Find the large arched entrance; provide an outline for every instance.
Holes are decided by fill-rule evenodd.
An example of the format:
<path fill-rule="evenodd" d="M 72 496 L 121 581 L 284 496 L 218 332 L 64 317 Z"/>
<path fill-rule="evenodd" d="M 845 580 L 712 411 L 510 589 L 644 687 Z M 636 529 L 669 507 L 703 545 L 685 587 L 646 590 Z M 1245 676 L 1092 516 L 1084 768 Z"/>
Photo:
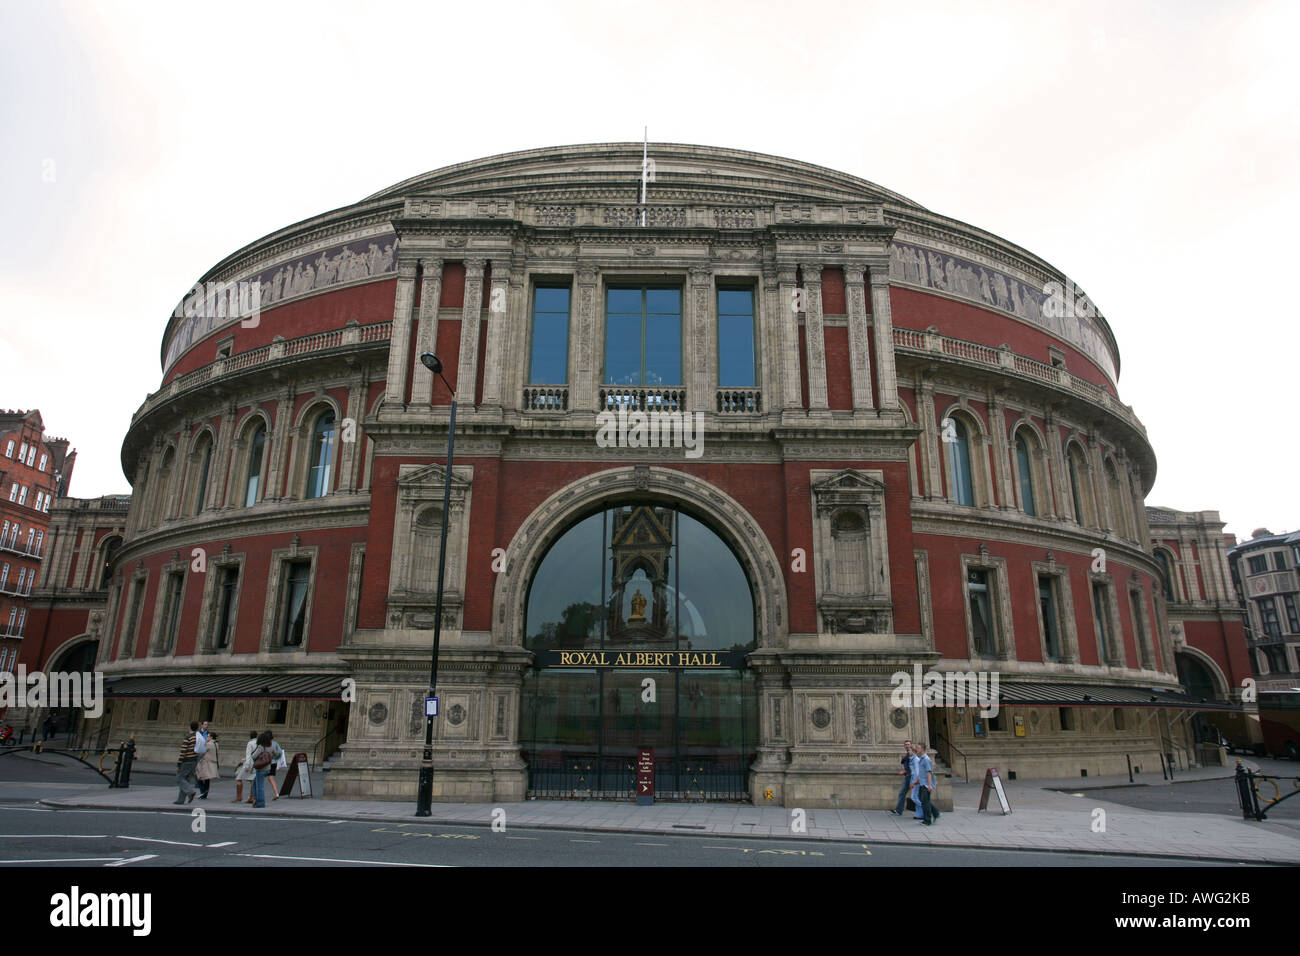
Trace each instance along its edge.
<path fill-rule="evenodd" d="M 656 799 L 747 800 L 747 775 L 758 745 L 758 712 L 754 678 L 745 665 L 745 655 L 757 646 L 757 611 L 751 583 L 731 547 L 703 520 L 678 504 L 647 496 L 610 504 L 573 522 L 549 547 L 529 582 L 524 619 L 524 644 L 536 661 L 523 680 L 519 738 L 532 797 L 633 797 L 637 751 L 654 750 Z"/>

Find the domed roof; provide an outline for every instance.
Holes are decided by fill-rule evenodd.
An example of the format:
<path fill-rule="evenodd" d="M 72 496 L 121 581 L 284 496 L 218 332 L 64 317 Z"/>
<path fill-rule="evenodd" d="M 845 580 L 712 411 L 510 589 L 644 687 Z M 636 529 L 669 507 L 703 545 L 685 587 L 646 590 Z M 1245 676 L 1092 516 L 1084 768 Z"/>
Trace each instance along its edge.
<path fill-rule="evenodd" d="M 575 200 L 637 201 L 640 189 L 643 143 L 606 143 L 542 148 L 502 154 L 445 167 L 405 180 L 366 198 L 362 203 L 420 195 L 494 196 L 536 202 Z M 684 144 L 651 143 L 648 150 L 653 179 L 652 200 L 659 202 L 685 201 L 764 204 L 802 200 L 822 202 L 888 203 L 923 211 L 917 203 L 865 180 L 814 164 L 743 150 Z"/>

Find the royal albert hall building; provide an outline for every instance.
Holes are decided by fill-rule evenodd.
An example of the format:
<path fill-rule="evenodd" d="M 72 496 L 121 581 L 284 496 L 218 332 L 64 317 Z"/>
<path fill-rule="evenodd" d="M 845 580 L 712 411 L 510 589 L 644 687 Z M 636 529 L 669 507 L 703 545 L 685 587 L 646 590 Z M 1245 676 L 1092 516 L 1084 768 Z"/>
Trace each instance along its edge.
<path fill-rule="evenodd" d="M 171 761 L 187 721 L 204 717 L 239 750 L 249 730 L 269 727 L 293 751 L 327 762 L 326 796 L 414 800 L 422 750 L 442 529 L 448 531 L 435 730 L 435 799 L 479 801 L 630 795 L 636 751 L 653 747 L 659 798 L 737 799 L 784 806 L 891 807 L 902 741 L 926 739 L 958 776 L 1092 776 L 1199 762 L 1186 719 L 1199 705 L 1182 686 L 1144 504 L 1157 464 L 1143 425 L 1116 392 L 1121 357 L 1109 323 L 1071 295 L 1063 309 L 1044 290 L 1074 288 L 1066 275 L 1027 250 L 856 177 L 798 161 L 730 149 L 652 144 L 648 202 L 640 203 L 641 143 L 536 149 L 441 168 L 261 238 L 219 262 L 199 281 L 258 284 L 260 315 L 183 307 L 161 335 L 162 382 L 133 416 L 120 456 L 133 490 L 128 512 L 93 507 L 95 538 L 68 529 L 41 588 L 49 609 L 24 660 L 48 666 L 92 639 L 111 694 L 98 739 L 134 737 L 143 758 Z M 895 676 L 938 670 L 999 676 L 1000 712 L 895 695 Z M 418 358 L 436 352 L 458 400 L 449 507 L 442 510 L 451 392 Z M 57 593 L 100 585 L 103 609 L 61 622 Z M 1225 654 L 1198 655 L 1225 703 L 1237 681 Z"/>

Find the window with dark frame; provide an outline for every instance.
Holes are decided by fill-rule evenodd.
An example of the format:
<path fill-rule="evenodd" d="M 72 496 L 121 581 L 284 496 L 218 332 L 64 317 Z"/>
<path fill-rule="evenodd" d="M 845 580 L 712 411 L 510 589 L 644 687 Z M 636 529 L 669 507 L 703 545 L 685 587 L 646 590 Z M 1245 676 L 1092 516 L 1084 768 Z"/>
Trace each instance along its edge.
<path fill-rule="evenodd" d="M 1262 573 L 1267 571 L 1267 559 L 1265 555 L 1256 555 L 1248 558 L 1249 573 L 1254 574 Z"/>
<path fill-rule="evenodd" d="M 163 629 L 159 645 L 159 654 L 168 654 L 175 650 L 181 612 L 181 600 L 184 582 L 184 570 L 169 573 L 167 581 L 167 592 L 163 618 Z"/>
<path fill-rule="evenodd" d="M 992 598 L 990 590 L 990 571 L 983 569 L 970 569 L 968 573 L 967 586 L 972 632 L 972 638 L 976 655 L 986 657 L 997 656 L 997 628 L 992 608 Z"/>
<path fill-rule="evenodd" d="M 149 701 L 147 716 L 147 721 L 155 721 L 158 719 L 160 711 L 160 701 L 157 699 L 153 699 Z"/>
<path fill-rule="evenodd" d="M 1038 575 L 1037 580 L 1038 595 L 1041 614 L 1046 657 L 1050 661 L 1060 662 L 1062 658 L 1060 620 L 1057 608 L 1059 604 L 1056 593 L 1057 578 L 1049 575 Z"/>
<path fill-rule="evenodd" d="M 1259 611 L 1264 632 L 1269 638 L 1281 638 L 1280 625 L 1274 598 L 1270 597 L 1256 599 L 1257 606 Z"/>
<path fill-rule="evenodd" d="M 1292 594 L 1287 594 L 1283 596 L 1284 604 L 1287 616 L 1290 633 L 1295 634 L 1300 634 L 1300 616 L 1297 615 L 1297 609 L 1295 599 Z"/>
<path fill-rule="evenodd" d="M 1093 582 L 1092 586 L 1095 629 L 1099 650 L 1099 660 L 1103 665 L 1112 666 L 1117 663 L 1111 659 L 1111 642 L 1112 624 L 1110 619 L 1109 590 L 1103 582 Z"/>
<path fill-rule="evenodd" d="M 311 565 L 310 561 L 295 561 L 286 563 L 283 593 L 283 624 L 281 634 L 281 645 L 287 647 L 297 647 L 302 645 L 304 635 L 306 612 L 306 602 L 310 579 Z"/>
<path fill-rule="evenodd" d="M 272 700 L 268 702 L 268 724 L 282 725 L 286 723 L 287 719 L 287 700 Z"/>
<path fill-rule="evenodd" d="M 218 616 L 216 629 L 214 635 L 214 649 L 225 649 L 230 647 L 233 641 L 234 630 L 237 618 L 235 600 L 239 579 L 239 568 L 235 566 L 223 567 L 218 598 Z"/>
<path fill-rule="evenodd" d="M 1027 442 L 1022 433 L 1017 433 L 1015 444 L 1019 474 L 1020 493 L 1022 510 L 1029 516 L 1037 516 L 1036 500 L 1034 494 L 1030 455 Z"/>

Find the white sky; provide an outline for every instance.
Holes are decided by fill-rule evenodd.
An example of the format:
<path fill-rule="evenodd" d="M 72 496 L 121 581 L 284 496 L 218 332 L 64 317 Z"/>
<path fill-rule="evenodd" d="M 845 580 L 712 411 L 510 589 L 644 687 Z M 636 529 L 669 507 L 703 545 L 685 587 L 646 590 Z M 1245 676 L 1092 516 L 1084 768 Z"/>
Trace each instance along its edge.
<path fill-rule="evenodd" d="M 708 1 L 417 4 L 355 3 L 40 3 L 0 1 L 0 407 L 41 409 L 49 433 L 68 437 L 80 453 L 70 492 L 85 497 L 130 490 L 118 454 L 131 414 L 160 380 L 159 345 L 167 316 L 195 279 L 225 255 L 275 229 L 349 203 L 420 172 L 517 148 L 640 139 L 728 146 L 787 156 L 855 174 L 1026 247 L 1072 276 L 1108 318 L 1121 349 L 1120 393 L 1146 425 L 1160 465 L 1149 503 L 1187 510 L 1218 509 L 1233 533 L 1300 529 L 1300 506 L 1293 483 L 1300 457 L 1291 408 L 1300 342 L 1285 282 L 1295 280 L 1300 141 L 1300 4 L 1281 2 L 960 3 Z"/>

